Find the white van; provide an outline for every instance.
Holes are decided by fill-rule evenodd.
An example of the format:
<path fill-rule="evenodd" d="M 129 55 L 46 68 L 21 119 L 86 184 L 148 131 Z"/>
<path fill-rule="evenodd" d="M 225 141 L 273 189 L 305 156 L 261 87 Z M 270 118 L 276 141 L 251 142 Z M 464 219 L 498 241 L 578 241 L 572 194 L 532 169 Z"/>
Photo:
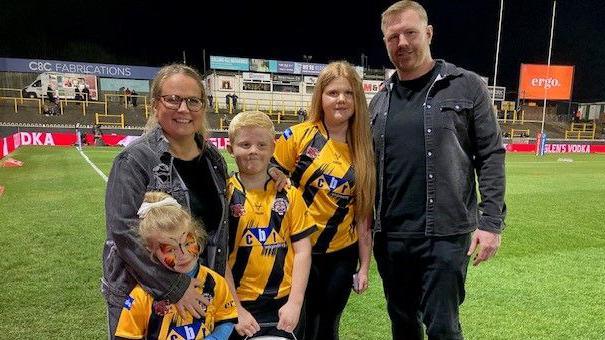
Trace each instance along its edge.
<path fill-rule="evenodd" d="M 46 72 L 38 75 L 38 77 L 29 85 L 22 90 L 23 97 L 28 98 L 47 98 L 47 92 L 51 89 L 56 97 L 56 95 L 63 99 L 75 99 L 76 95 L 76 87 L 81 91 L 85 86 L 94 87 L 95 91 L 91 95 L 90 99 L 96 99 L 96 76 L 88 74 L 86 75 L 50 72 Z"/>

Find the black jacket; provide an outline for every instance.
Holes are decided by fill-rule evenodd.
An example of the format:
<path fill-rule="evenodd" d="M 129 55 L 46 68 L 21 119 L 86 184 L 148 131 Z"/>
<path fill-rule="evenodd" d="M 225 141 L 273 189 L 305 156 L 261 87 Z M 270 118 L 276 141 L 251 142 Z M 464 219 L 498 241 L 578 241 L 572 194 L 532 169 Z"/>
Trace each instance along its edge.
<path fill-rule="evenodd" d="M 430 87 L 424 103 L 424 125 L 427 191 L 426 216 L 426 236 L 445 236 L 467 233 L 477 228 L 488 231 L 500 233 L 503 228 L 506 207 L 504 202 L 505 186 L 505 149 L 503 145 L 500 129 L 485 85 L 476 74 L 441 60 L 436 60 L 440 65 L 440 73 Z M 370 110 L 377 168 L 376 214 L 374 228 L 376 232 L 382 231 L 380 213 L 383 209 L 385 130 L 393 81 L 397 78 L 395 73 L 392 78 L 386 81 L 384 88 L 375 95 L 370 104 Z M 477 200 L 476 180 L 478 184 L 482 202 Z"/>

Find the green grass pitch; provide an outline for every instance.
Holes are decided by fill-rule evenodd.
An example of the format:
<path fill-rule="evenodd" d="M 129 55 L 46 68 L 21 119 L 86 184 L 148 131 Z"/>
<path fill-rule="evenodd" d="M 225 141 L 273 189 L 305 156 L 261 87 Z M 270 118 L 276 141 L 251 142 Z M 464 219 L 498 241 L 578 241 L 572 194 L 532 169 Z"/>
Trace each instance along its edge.
<path fill-rule="evenodd" d="M 605 155 L 553 155 L 538 157 L 532 155 L 508 154 L 507 159 L 507 201 L 509 212 L 502 247 L 495 258 L 477 267 L 469 268 L 466 300 L 460 310 L 466 339 L 604 339 L 605 328 Z M 23 168 L 0 168 L 0 185 L 7 187 L 0 199 L 0 246 L 4 257 L 0 262 L 0 339 L 106 339 L 105 303 L 99 291 L 101 271 L 101 252 L 105 237 L 104 208 L 105 182 L 84 160 L 73 147 L 22 147 L 10 156 L 25 162 Z M 389 323 L 379 277 L 373 263 L 369 292 L 351 297 L 341 322 L 341 339 L 390 339 Z M 85 153 L 107 175 L 118 148 L 86 148 Z M 233 169 L 231 157 L 225 156 Z M 559 161 L 560 157 L 574 161 Z"/>

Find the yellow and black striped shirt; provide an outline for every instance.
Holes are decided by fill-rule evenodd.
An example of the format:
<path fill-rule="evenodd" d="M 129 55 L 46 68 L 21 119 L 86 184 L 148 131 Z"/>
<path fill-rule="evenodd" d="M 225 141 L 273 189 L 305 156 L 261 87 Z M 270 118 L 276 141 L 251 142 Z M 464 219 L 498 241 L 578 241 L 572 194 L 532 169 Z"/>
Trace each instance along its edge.
<path fill-rule="evenodd" d="M 325 128 L 322 123 L 304 122 L 287 129 L 277 141 L 273 161 L 289 173 L 292 183 L 302 194 L 305 202 L 318 228 L 318 232 L 312 234 L 313 254 L 329 253 L 346 248 L 357 241 L 357 234 L 355 228 L 353 203 L 355 186 L 355 176 L 348 144 L 329 139 Z"/>
<path fill-rule="evenodd" d="M 264 190 L 246 190 L 243 186 L 236 174 L 228 180 L 228 199 L 230 212 L 229 221 L 229 255 L 228 264 L 231 268 L 238 297 L 242 301 L 263 301 L 282 298 L 289 295 L 291 287 L 294 252 L 292 248 L 292 243 L 307 237 L 316 230 L 314 223 L 307 212 L 306 206 L 300 194 L 295 188 L 285 189 L 281 192 L 277 192 L 273 181 L 267 181 Z"/>
<path fill-rule="evenodd" d="M 126 299 L 119 319 L 115 335 L 119 337 L 131 339 L 168 339 L 183 340 L 188 339 L 202 340 L 213 331 L 215 326 L 224 322 L 230 322 L 237 323 L 237 309 L 225 279 L 215 272 L 204 266 L 200 266 L 196 277 L 202 282 L 201 290 L 204 295 L 212 300 L 207 309 L 206 316 L 196 320 L 189 315 L 185 320 L 179 316 L 175 306 L 166 301 L 157 301 L 139 285 L 134 288 Z"/>

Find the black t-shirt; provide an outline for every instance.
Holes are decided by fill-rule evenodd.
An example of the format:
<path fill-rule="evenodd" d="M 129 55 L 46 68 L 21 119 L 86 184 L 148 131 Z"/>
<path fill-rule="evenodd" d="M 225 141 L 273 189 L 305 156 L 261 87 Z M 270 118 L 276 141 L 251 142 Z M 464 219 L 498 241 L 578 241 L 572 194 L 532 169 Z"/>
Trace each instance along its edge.
<path fill-rule="evenodd" d="M 400 80 L 394 83 L 389 108 L 385 132 L 385 147 L 383 205 L 381 215 L 383 228 L 392 236 L 413 237 L 424 237 L 426 221 L 426 168 L 423 107 L 429 88 L 439 72 L 439 67 L 435 66 L 430 72 L 416 79 L 404 81 Z"/>
<path fill-rule="evenodd" d="M 206 230 L 209 234 L 214 233 L 218 228 L 220 221 L 222 208 L 218 195 L 217 190 L 210 172 L 209 164 L 206 156 L 202 154 L 194 159 L 187 161 L 176 158 L 174 158 L 174 164 L 179 174 L 189 191 L 191 212 L 193 217 L 203 222 Z"/>

